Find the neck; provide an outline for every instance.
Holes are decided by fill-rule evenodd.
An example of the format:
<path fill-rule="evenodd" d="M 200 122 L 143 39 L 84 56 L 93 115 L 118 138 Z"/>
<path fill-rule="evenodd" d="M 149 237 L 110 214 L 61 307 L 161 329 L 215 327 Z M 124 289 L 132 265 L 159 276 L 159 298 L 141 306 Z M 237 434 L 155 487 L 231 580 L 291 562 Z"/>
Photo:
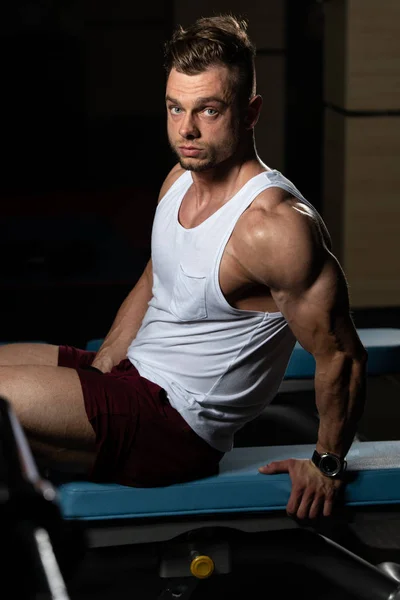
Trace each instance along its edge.
<path fill-rule="evenodd" d="M 213 168 L 203 172 L 192 172 L 194 194 L 198 208 L 207 204 L 221 205 L 227 201 L 251 178 L 266 169 L 265 165 L 259 160 L 253 144 L 241 152 L 236 154 Z"/>

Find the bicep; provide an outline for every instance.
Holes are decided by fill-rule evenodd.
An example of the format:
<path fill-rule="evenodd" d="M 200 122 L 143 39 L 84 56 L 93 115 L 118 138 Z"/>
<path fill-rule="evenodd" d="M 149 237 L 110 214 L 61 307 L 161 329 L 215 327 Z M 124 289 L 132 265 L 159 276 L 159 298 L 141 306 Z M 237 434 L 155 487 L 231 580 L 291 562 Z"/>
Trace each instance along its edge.
<path fill-rule="evenodd" d="M 347 282 L 343 271 L 338 261 L 328 248 L 325 237 L 318 220 L 310 208 L 291 202 L 279 202 L 275 209 L 249 213 L 241 247 L 241 256 L 244 267 L 250 279 L 265 286 L 269 289 L 278 308 L 282 313 L 300 344 L 316 358 L 324 356 L 329 360 L 337 353 L 344 353 L 353 357 L 363 355 L 363 350 L 351 317 Z"/>
<path fill-rule="evenodd" d="M 299 285 L 294 289 L 271 289 L 271 293 L 299 343 L 316 358 L 325 358 L 329 360 L 337 353 L 343 353 L 355 358 L 362 350 L 361 345 L 351 317 L 347 282 L 344 273 L 337 260 L 328 250 L 323 249 L 324 258 L 314 278 L 304 278 L 304 285 Z"/>

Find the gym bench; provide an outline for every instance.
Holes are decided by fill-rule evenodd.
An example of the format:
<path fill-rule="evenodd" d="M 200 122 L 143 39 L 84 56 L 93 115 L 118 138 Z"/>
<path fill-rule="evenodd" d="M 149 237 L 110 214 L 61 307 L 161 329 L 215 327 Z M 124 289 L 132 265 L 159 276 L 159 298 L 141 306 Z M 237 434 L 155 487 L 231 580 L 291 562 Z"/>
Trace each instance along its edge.
<path fill-rule="evenodd" d="M 279 563 L 301 564 L 335 583 L 341 582 L 343 589 L 363 600 L 400 600 L 400 582 L 335 541 L 314 527 L 305 527 L 287 516 L 285 509 L 290 495 L 291 483 L 288 473 L 268 476 L 258 472 L 258 467 L 271 461 L 289 458 L 308 458 L 314 449 L 313 445 L 251 447 L 235 448 L 223 457 L 218 475 L 190 482 L 155 488 L 134 488 L 111 484 L 98 484 L 82 481 L 65 482 L 58 485 L 58 499 L 63 519 L 79 521 L 84 525 L 88 547 L 93 548 L 130 545 L 135 548 L 142 563 L 147 554 L 154 559 L 154 551 L 158 557 L 158 573 L 165 581 L 165 588 L 159 598 L 188 598 L 202 579 L 232 572 L 244 565 L 258 565 L 265 570 Z M 390 527 L 400 526 L 400 441 L 384 442 L 354 442 L 348 456 L 347 479 L 339 509 L 342 519 L 356 531 L 358 525 L 382 523 L 388 515 L 391 519 Z"/>

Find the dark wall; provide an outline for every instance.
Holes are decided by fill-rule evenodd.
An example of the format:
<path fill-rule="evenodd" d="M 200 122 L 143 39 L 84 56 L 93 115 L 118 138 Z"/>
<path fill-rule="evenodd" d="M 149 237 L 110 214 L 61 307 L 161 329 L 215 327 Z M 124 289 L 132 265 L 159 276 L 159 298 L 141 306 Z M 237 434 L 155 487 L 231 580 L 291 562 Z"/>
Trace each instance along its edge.
<path fill-rule="evenodd" d="M 0 190 L 11 194 L 67 190 L 89 190 L 138 184 L 138 172 L 142 181 L 148 178 L 154 188 L 162 181 L 164 172 L 171 161 L 164 131 L 162 80 L 162 47 L 158 45 L 149 60 L 149 78 L 158 77 L 161 85 L 158 98 L 159 110 L 149 115 L 136 106 L 124 112 L 113 98 L 121 91 L 118 81 L 95 79 L 91 74 L 106 69 L 106 60 L 115 62 L 108 67 L 113 77 L 121 57 L 114 57 L 108 34 L 110 30 L 118 38 L 118 27 L 126 33 L 127 25 L 113 21 L 110 7 L 110 21 L 103 17 L 97 22 L 91 11 L 85 10 L 89 2 L 80 3 L 25 1 L 17 0 L 9 6 L 0 10 L 1 21 L 0 40 L 2 55 L 2 96 L 4 115 L 2 133 L 7 151 L 0 184 Z M 118 78 L 132 79 L 126 88 L 132 90 L 138 85 L 137 92 L 145 103 L 143 79 L 135 81 L 135 61 L 145 62 L 147 52 L 145 48 L 142 56 L 126 56 L 126 74 Z M 169 18 L 146 20 L 147 27 L 160 29 L 160 38 L 168 36 L 170 29 Z M 143 27 L 143 21 L 139 17 L 136 22 L 130 22 L 128 36 L 134 39 Z M 95 101 L 101 96 L 110 98 L 109 107 L 96 110 Z M 98 56 L 97 64 L 92 55 Z"/>
<path fill-rule="evenodd" d="M 286 28 L 288 57 L 287 62 L 286 89 L 287 93 L 285 154 L 287 175 L 318 210 L 322 210 L 323 122 L 323 40 L 324 24 L 322 3 L 314 0 L 302 0 L 294 2 L 287 2 L 287 17 Z"/>
<path fill-rule="evenodd" d="M 0 9 L 0 48 L 2 52 L 2 93 L 3 107 L 2 140 L 5 150 L 0 181 L 1 268 L 0 341 L 37 340 L 83 344 L 87 338 L 105 335 L 120 304 L 140 275 L 149 256 L 151 226 L 159 188 L 172 163 L 165 133 L 163 98 L 162 41 L 171 31 L 167 2 L 155 2 L 153 8 L 132 11 L 133 17 L 124 14 L 118 6 L 105 2 L 16 1 Z M 150 86 L 143 79 L 143 65 L 138 75 L 137 64 L 147 65 Z M 138 53 L 140 35 L 147 37 L 149 46 Z M 132 107 L 126 98 L 138 98 Z M 145 36 L 148 30 L 158 34 Z M 149 87 L 153 92 L 148 100 Z"/>

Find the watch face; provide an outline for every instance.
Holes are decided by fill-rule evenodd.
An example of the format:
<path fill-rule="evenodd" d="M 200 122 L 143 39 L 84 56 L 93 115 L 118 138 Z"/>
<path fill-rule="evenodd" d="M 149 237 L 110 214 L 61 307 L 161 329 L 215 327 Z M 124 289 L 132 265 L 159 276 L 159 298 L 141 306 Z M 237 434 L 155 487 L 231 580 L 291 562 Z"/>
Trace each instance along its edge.
<path fill-rule="evenodd" d="M 329 455 L 321 456 L 320 465 L 320 469 L 327 475 L 334 475 L 339 472 L 341 468 L 341 464 L 339 459 L 333 456 Z"/>

